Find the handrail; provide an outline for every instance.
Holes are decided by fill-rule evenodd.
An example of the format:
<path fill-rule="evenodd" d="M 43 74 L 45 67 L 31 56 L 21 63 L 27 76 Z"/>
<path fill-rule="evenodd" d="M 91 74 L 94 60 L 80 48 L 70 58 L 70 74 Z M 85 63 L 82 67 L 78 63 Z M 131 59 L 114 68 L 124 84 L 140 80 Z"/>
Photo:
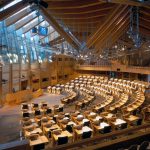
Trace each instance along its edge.
<path fill-rule="evenodd" d="M 82 65 L 78 64 L 75 66 L 84 67 L 104 67 L 102 66 L 107 67 L 113 66 L 113 64 L 93 64 L 95 65 L 88 64 L 84 64 Z M 140 69 L 144 69 L 142 68 L 150 70 L 150 67 L 138 66 L 126 66 L 128 68 Z M 126 65 L 122 65 L 124 66 Z M 114 64 L 114 66 L 115 66 L 115 65 Z"/>
<path fill-rule="evenodd" d="M 119 67 L 119 71 L 121 72 L 138 73 L 146 74 L 150 74 L 150 67 L 134 66 L 118 65 L 120 64 L 116 65 L 114 64 L 107 65 L 109 64 L 100 64 L 90 65 L 82 64 L 84 65 L 77 64 L 75 67 L 76 70 L 87 70 L 85 69 L 90 70 L 97 70 L 102 71 L 100 70 L 105 71 L 117 71 Z"/>

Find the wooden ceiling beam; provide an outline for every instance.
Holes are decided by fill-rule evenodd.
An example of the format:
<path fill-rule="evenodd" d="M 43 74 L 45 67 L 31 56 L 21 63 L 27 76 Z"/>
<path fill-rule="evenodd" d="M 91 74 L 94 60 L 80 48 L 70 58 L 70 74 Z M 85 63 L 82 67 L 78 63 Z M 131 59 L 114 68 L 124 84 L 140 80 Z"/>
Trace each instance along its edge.
<path fill-rule="evenodd" d="M 73 25 L 77 24 L 81 24 L 84 23 L 85 24 L 94 23 L 98 23 L 99 22 L 100 23 L 104 21 L 105 17 L 106 16 L 99 16 L 101 17 L 97 17 L 88 19 L 87 18 L 83 19 L 72 19 L 74 20 L 69 19 L 65 19 L 63 18 L 63 22 L 66 24 L 75 24 Z M 62 20 L 62 19 L 58 19 L 57 17 L 57 20 Z"/>
<path fill-rule="evenodd" d="M 79 44 L 74 41 L 76 40 L 72 39 L 72 38 L 68 33 L 64 31 L 64 30 L 56 21 L 46 10 L 47 9 L 41 8 L 41 14 L 42 12 L 44 19 L 45 17 L 45 21 L 46 19 L 48 23 L 49 21 L 49 25 L 50 23 L 56 31 L 63 37 L 64 37 L 66 41 L 70 44 L 77 50 L 81 49 L 80 48 Z"/>
<path fill-rule="evenodd" d="M 139 24 L 146 27 L 146 28 L 150 30 L 150 23 L 142 19 L 142 20 Z"/>
<path fill-rule="evenodd" d="M 95 30 L 95 27 L 94 26 L 89 28 L 88 26 L 88 29 L 86 25 L 84 26 L 75 26 L 77 27 L 71 26 L 66 26 L 71 30 L 69 31 L 81 33 L 86 32 L 90 32 Z"/>
<path fill-rule="evenodd" d="M 77 0 L 69 2 L 63 1 L 65 2 L 48 2 L 48 0 L 45 1 L 49 4 L 48 9 L 52 9 L 50 10 L 55 9 L 71 9 L 80 8 L 84 8 L 92 6 L 99 5 L 103 3 L 105 2 L 101 2 L 97 0 L 85 0 L 87 1 L 83 0 Z"/>
<path fill-rule="evenodd" d="M 64 24 L 67 24 L 65 25 L 69 27 L 70 28 L 74 28 L 72 29 L 76 28 L 80 28 L 79 27 L 87 29 L 88 27 L 95 28 L 97 24 L 98 23 L 99 23 L 99 21 L 97 22 L 90 22 L 82 23 L 84 22 L 79 23 L 81 22 L 77 23 L 69 23 L 71 22 L 67 23 L 64 22 Z"/>
<path fill-rule="evenodd" d="M 74 34 L 79 36 L 83 36 L 84 33 L 82 32 L 71 32 Z M 92 33 L 88 31 L 84 34 L 89 35 Z"/>
<path fill-rule="evenodd" d="M 70 10 L 66 9 L 51 9 L 53 10 L 49 9 L 52 15 L 53 13 L 54 15 L 57 14 L 73 14 L 71 15 L 76 14 L 86 14 L 96 12 L 105 10 L 109 10 L 113 8 L 112 7 L 116 6 L 114 5 L 110 5 L 112 4 L 107 5 L 109 4 L 105 5 L 107 4 L 101 4 L 103 5 L 98 5 L 90 7 L 87 7 L 82 9 L 78 8 L 80 9 L 75 8 L 77 9 L 68 9 Z"/>
<path fill-rule="evenodd" d="M 126 32 L 128 25 L 129 27 L 129 22 L 126 22 L 123 26 L 117 29 L 114 34 L 116 35 L 113 35 L 113 39 L 109 42 L 109 46 L 107 47 L 112 47 L 112 46 L 119 38 L 120 37 Z M 105 45 L 104 45 L 100 47 L 95 47 L 96 51 L 95 53 L 98 55 L 101 54 L 102 50 L 103 51 L 105 47 Z"/>
<path fill-rule="evenodd" d="M 101 38 L 100 36 L 98 42 L 97 42 L 95 47 L 97 48 L 95 49 L 100 48 L 104 48 L 102 47 L 107 45 L 106 44 L 108 41 L 108 37 L 110 37 L 110 41 L 109 44 L 111 41 L 111 39 L 112 41 L 117 30 L 118 31 L 122 26 L 123 28 L 123 25 L 128 21 L 129 23 L 129 10 L 127 7 L 128 11 L 126 10 L 125 9 L 122 16 L 122 13 L 119 19 L 118 17 L 118 21 L 111 26 L 113 27 L 111 27 L 106 30 L 105 31 L 101 36 Z"/>
<path fill-rule="evenodd" d="M 150 27 L 143 24 L 140 24 L 140 27 L 144 27 L 146 29 L 150 31 Z"/>
<path fill-rule="evenodd" d="M 105 31 L 106 30 L 111 26 L 113 22 L 115 22 L 117 18 L 118 18 L 121 13 L 122 15 L 122 12 L 128 7 L 126 6 L 122 6 L 120 5 L 115 8 L 117 9 L 112 10 L 114 11 L 110 13 L 105 22 L 101 25 L 99 27 L 96 31 L 96 32 L 93 33 L 89 38 L 87 42 L 87 45 L 89 48 L 96 43 L 97 40 Z"/>
<path fill-rule="evenodd" d="M 85 19 L 89 18 L 93 18 L 99 16 L 103 16 L 107 15 L 108 11 L 109 10 L 101 10 L 103 11 L 99 11 L 95 13 L 95 12 L 90 13 L 86 14 L 62 14 L 64 13 L 59 14 L 55 14 L 51 13 L 51 11 L 48 12 L 53 16 L 57 18 L 62 18 L 60 19 L 67 18 L 74 19 L 78 19 L 83 18 L 81 19 L 87 18 Z"/>
<path fill-rule="evenodd" d="M 117 7 L 112 11 L 110 12 L 107 18 L 102 24 L 98 24 L 97 27 L 97 28 L 92 34 L 92 36 L 91 34 L 87 40 L 87 45 L 89 48 L 93 45 L 94 45 L 95 40 L 99 34 L 100 31 L 108 24 L 112 17 L 113 16 L 115 15 L 118 10 L 120 10 L 120 8 L 122 8 L 120 4 L 119 6 L 115 6 Z"/>
<path fill-rule="evenodd" d="M 113 47 L 112 46 L 126 31 L 127 33 L 127 30 L 129 26 L 129 19 L 128 21 L 124 21 L 118 29 L 114 31 L 116 32 L 113 33 L 113 37 L 109 44 L 109 47 Z M 103 47 L 105 46 L 104 44 Z"/>
<path fill-rule="evenodd" d="M 28 8 L 24 10 L 23 10 L 19 13 L 15 15 L 11 16 L 10 17 L 6 19 L 6 26 L 9 26 L 16 23 L 16 22 L 20 20 L 31 13 L 33 11 L 29 8 Z"/>
<path fill-rule="evenodd" d="M 87 16 L 89 15 L 85 15 L 81 16 L 83 15 L 79 16 L 81 15 L 77 16 L 72 15 L 66 16 L 60 15 L 59 17 L 58 15 L 53 17 L 60 19 L 61 19 L 65 20 L 63 19 L 76 20 L 74 21 L 79 20 L 84 20 L 91 19 L 95 18 L 102 17 L 106 16 L 108 14 L 104 13 L 102 14 L 101 12 L 100 14 L 96 14 L 92 16 L 92 15 Z"/>
<path fill-rule="evenodd" d="M 99 44 L 101 40 L 102 41 L 104 41 L 102 40 L 106 38 L 107 39 L 117 28 L 117 26 L 118 28 L 121 23 L 122 25 L 122 22 L 127 21 L 125 20 L 129 19 L 129 10 L 127 7 L 118 17 L 116 21 L 115 22 L 111 22 L 113 23 L 109 26 L 110 27 L 104 30 L 106 31 L 102 34 L 101 35 L 100 37 L 99 35 L 98 42 Z"/>
<path fill-rule="evenodd" d="M 148 36 L 149 38 L 150 34 L 150 30 L 140 25 L 140 30 L 139 28 L 140 32 L 141 33 L 144 35 Z"/>
<path fill-rule="evenodd" d="M 147 16 L 150 16 L 150 13 L 142 10 L 141 9 L 140 13 Z"/>
<path fill-rule="evenodd" d="M 146 17 L 140 17 L 139 23 L 140 21 L 142 24 L 142 21 L 146 21 L 148 24 L 150 21 L 150 19 Z"/>
<path fill-rule="evenodd" d="M 8 8 L 1 12 L 0 13 L 0 21 L 4 20 L 9 17 L 13 14 L 19 11 L 24 8 L 29 4 L 27 3 L 24 2 L 24 1 L 20 1 L 22 2 L 19 2 L 16 4 Z"/>

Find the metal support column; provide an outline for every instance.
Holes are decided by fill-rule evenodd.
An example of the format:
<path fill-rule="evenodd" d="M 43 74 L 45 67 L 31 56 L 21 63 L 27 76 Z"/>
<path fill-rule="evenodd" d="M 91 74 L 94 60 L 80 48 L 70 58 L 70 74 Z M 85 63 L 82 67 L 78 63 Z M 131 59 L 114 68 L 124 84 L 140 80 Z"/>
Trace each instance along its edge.
<path fill-rule="evenodd" d="M 12 93 L 13 85 L 13 70 L 12 72 L 13 67 L 11 63 L 9 66 L 9 93 Z"/>

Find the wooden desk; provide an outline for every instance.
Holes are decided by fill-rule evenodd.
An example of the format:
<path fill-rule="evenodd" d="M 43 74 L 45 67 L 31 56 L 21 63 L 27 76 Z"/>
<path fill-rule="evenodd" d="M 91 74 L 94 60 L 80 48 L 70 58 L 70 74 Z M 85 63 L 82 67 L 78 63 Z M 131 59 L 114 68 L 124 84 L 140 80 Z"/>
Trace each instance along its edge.
<path fill-rule="evenodd" d="M 32 134 L 37 134 L 37 133 L 41 135 L 42 134 L 42 130 L 40 128 L 36 128 L 32 131 L 29 131 L 25 130 L 24 135 L 25 133 L 25 137 L 29 138 L 27 137 L 30 136 Z"/>
<path fill-rule="evenodd" d="M 114 128 L 115 129 L 117 127 L 121 126 L 122 124 L 126 123 L 126 121 L 121 119 L 117 119 L 113 122 L 110 122 L 111 124 Z"/>
<path fill-rule="evenodd" d="M 103 116 L 104 118 L 109 120 L 110 119 L 115 115 L 111 113 L 107 113 L 109 114 Z"/>
<path fill-rule="evenodd" d="M 94 112 L 90 112 L 89 114 L 85 114 L 86 117 L 89 118 L 96 115 L 96 113 Z"/>
<path fill-rule="evenodd" d="M 115 125 L 120 125 L 124 123 L 125 123 L 127 122 L 121 119 L 116 119 L 115 122 L 110 122 Z"/>
<path fill-rule="evenodd" d="M 34 122 L 35 124 L 35 119 L 31 119 L 27 120 L 27 121 L 31 121 L 33 125 Z M 20 121 L 21 121 L 22 125 L 24 125 L 24 124 L 26 121 L 25 122 L 22 118 Z"/>
<path fill-rule="evenodd" d="M 29 140 L 29 143 L 31 147 L 35 146 L 36 145 L 47 143 L 49 142 L 46 136 L 39 136 L 37 140 L 32 140 L 34 141 Z"/>
<path fill-rule="evenodd" d="M 75 126 L 77 124 L 75 122 L 71 121 L 70 121 L 66 124 L 64 124 L 60 123 L 60 125 L 63 130 L 66 129 L 66 126 L 69 125 Z"/>
<path fill-rule="evenodd" d="M 90 121 L 90 120 L 86 118 L 85 118 L 81 121 L 77 121 L 75 122 L 79 125 L 85 125 L 83 124 Z"/>
<path fill-rule="evenodd" d="M 57 135 L 56 134 L 52 134 L 53 141 L 53 145 L 57 142 L 58 138 L 59 137 L 63 137 L 67 136 L 69 140 L 69 142 L 73 142 L 73 136 L 70 132 L 66 131 L 62 131 L 61 134 Z"/>
<path fill-rule="evenodd" d="M 78 140 L 76 139 L 81 139 L 83 132 L 93 131 L 90 127 L 86 126 L 83 126 L 81 130 L 77 130 L 77 129 L 74 130 L 75 134 L 75 139 Z"/>
<path fill-rule="evenodd" d="M 62 121 L 65 120 L 69 121 L 71 119 L 68 117 L 64 117 L 63 119 L 59 119 L 59 121 L 57 118 L 57 123 L 60 124 L 61 124 Z"/>
<path fill-rule="evenodd" d="M 52 125 L 51 127 L 47 128 L 48 127 L 43 127 L 43 130 L 46 135 L 48 135 L 48 132 L 51 130 L 60 129 L 60 127 L 56 124 Z"/>
<path fill-rule="evenodd" d="M 76 122 L 77 120 L 77 118 L 82 118 L 83 117 L 84 119 L 84 116 L 80 114 L 78 115 L 75 117 L 76 116 L 72 116 L 72 120 Z"/>
<path fill-rule="evenodd" d="M 129 122 L 133 122 L 139 119 L 139 117 L 137 116 L 131 115 L 128 117 L 124 119 Z"/>
<path fill-rule="evenodd" d="M 48 120 L 48 122 L 41 122 L 41 126 L 42 128 L 47 124 L 52 124 L 50 123 L 55 124 L 55 121 L 53 120 Z"/>
<path fill-rule="evenodd" d="M 101 104 L 101 105 L 95 107 L 94 110 L 97 112 L 102 109 L 106 106 L 105 104 Z"/>
<path fill-rule="evenodd" d="M 28 126 L 24 126 L 23 129 L 24 130 L 29 129 L 27 128 L 35 127 L 35 128 L 39 127 L 37 123 L 32 123 L 32 124 Z"/>
<path fill-rule="evenodd" d="M 148 113 L 150 112 L 150 108 L 147 108 L 145 112 L 149 112 Z"/>
<path fill-rule="evenodd" d="M 102 122 L 98 125 L 93 125 L 95 133 L 96 132 L 98 131 L 98 132 L 103 129 L 105 128 L 103 127 L 110 126 L 109 124 L 105 122 Z"/>
<path fill-rule="evenodd" d="M 103 119 L 103 117 L 99 116 L 94 117 L 96 118 L 90 118 L 90 119 L 92 122 L 97 121 Z"/>

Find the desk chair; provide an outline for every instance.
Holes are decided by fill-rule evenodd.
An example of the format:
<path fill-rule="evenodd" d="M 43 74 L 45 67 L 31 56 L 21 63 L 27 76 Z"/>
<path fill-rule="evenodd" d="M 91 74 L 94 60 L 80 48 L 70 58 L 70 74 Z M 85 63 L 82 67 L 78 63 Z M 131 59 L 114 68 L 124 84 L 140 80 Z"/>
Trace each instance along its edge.
<path fill-rule="evenodd" d="M 32 103 L 32 107 L 33 109 L 37 109 L 39 106 L 39 104 L 37 103 Z"/>
<path fill-rule="evenodd" d="M 99 132 L 103 134 L 111 132 L 111 126 L 105 126 L 103 130 L 99 130 L 101 131 Z"/>
<path fill-rule="evenodd" d="M 63 107 L 59 107 L 59 112 L 63 112 Z"/>
<path fill-rule="evenodd" d="M 41 106 L 42 109 L 44 109 L 48 107 L 47 103 L 43 103 Z"/>
<path fill-rule="evenodd" d="M 45 144 L 37 144 L 39 145 L 35 145 L 33 148 L 33 150 L 44 150 L 45 148 Z"/>
<path fill-rule="evenodd" d="M 82 110 L 85 106 L 85 103 L 82 103 L 81 108 Z"/>
<path fill-rule="evenodd" d="M 65 114 L 65 118 L 66 117 L 70 118 L 70 114 Z"/>
<path fill-rule="evenodd" d="M 86 132 L 83 132 L 82 137 L 82 139 L 90 138 L 92 134 L 92 132 L 90 131 Z"/>
<path fill-rule="evenodd" d="M 71 133 L 73 132 L 73 130 L 72 125 L 66 125 L 66 130 Z"/>
<path fill-rule="evenodd" d="M 134 110 L 132 113 L 132 115 L 136 116 L 137 114 L 137 110 Z"/>
<path fill-rule="evenodd" d="M 86 121 L 88 122 L 84 122 L 83 126 L 90 126 L 90 121 Z"/>
<path fill-rule="evenodd" d="M 29 119 L 30 115 L 29 112 L 23 112 L 22 117 L 23 115 L 23 119 L 24 118 L 28 117 Z"/>
<path fill-rule="evenodd" d="M 98 113 L 101 113 L 105 111 L 104 107 L 100 108 L 99 107 Z"/>
<path fill-rule="evenodd" d="M 28 104 L 22 104 L 22 105 L 21 109 L 24 110 L 28 110 L 29 108 Z"/>
<path fill-rule="evenodd" d="M 68 142 L 68 137 L 66 136 L 62 137 L 58 137 L 57 145 L 58 143 L 58 145 L 67 144 Z"/>
<path fill-rule="evenodd" d="M 54 113 L 60 112 L 59 111 L 59 105 L 55 105 L 53 106 L 54 108 Z"/>
<path fill-rule="evenodd" d="M 127 128 L 128 123 L 127 125 L 127 123 L 122 123 L 124 124 L 119 125 L 117 129 L 117 130 L 121 130 Z"/>
<path fill-rule="evenodd" d="M 39 110 L 35 110 L 35 114 L 34 112 L 35 116 L 41 115 L 41 111 Z"/>
<path fill-rule="evenodd" d="M 52 136 L 52 130 L 49 130 L 48 133 L 48 138 L 51 138 Z"/>
<path fill-rule="evenodd" d="M 48 115 L 52 113 L 52 109 L 51 108 L 47 108 L 46 111 L 46 115 Z"/>
<path fill-rule="evenodd" d="M 138 126 L 142 124 L 142 118 L 141 118 L 136 121 L 130 124 L 133 126 Z"/>
<path fill-rule="evenodd" d="M 46 111 L 46 113 L 47 115 L 52 113 L 52 109 L 50 108 L 49 107 Z"/>
<path fill-rule="evenodd" d="M 56 123 L 56 118 L 57 117 L 53 116 L 53 119 Z"/>

